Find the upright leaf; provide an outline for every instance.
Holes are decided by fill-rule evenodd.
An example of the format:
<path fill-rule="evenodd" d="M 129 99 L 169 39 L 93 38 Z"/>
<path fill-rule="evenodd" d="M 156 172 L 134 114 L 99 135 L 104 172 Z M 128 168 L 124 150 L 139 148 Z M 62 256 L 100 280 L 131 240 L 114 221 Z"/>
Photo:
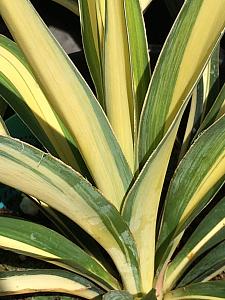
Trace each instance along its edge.
<path fill-rule="evenodd" d="M 146 293 L 153 288 L 154 270 L 154 260 L 156 232 L 156 227 L 158 208 L 163 185 L 172 150 L 182 115 L 186 106 L 185 102 L 179 112 L 179 113 L 165 136 L 144 166 L 140 174 L 126 197 L 122 213 L 124 218 L 129 225 L 130 228 L 135 240 L 139 254 L 143 288 L 144 292 Z"/>
<path fill-rule="evenodd" d="M 47 99 L 33 76 L 29 66 L 21 51 L 14 42 L 4 36 L 0 36 L 0 93 L 26 124 L 47 149 L 51 153 L 58 156 L 62 160 L 67 163 L 80 172 L 82 172 L 82 161 L 79 153 L 76 149 L 75 143 L 62 124 L 54 111 L 49 104 Z"/>
<path fill-rule="evenodd" d="M 143 104 L 147 91 L 150 79 L 150 64 L 149 60 L 147 40 L 144 22 L 139 2 L 138 0 L 131 1 L 125 0 L 124 2 L 126 22 L 128 37 L 129 48 L 131 68 L 132 74 L 133 85 L 135 98 L 136 126 L 138 126 L 140 114 L 142 109 Z"/>
<path fill-rule="evenodd" d="M 106 12 L 109 17 L 105 16 L 105 1 L 101 0 L 89 1 L 80 1 L 80 5 L 82 32 L 84 48 L 91 73 L 95 83 L 100 102 L 106 110 L 113 127 L 120 140 L 125 139 L 124 144 L 126 144 L 128 139 L 131 139 L 131 131 L 134 136 L 134 144 L 136 144 L 137 129 L 140 113 L 150 79 L 149 58 L 147 48 L 147 43 L 142 14 L 138 0 L 132 1 L 106 1 Z M 127 128 L 128 132 L 125 136 L 121 128 Z M 103 102 L 101 95 L 104 89 Z M 131 90 L 133 85 L 133 96 Z M 121 122 L 128 125 L 123 126 Z M 106 40 L 104 45 L 104 38 Z M 105 17 L 107 22 L 105 23 Z M 118 121 L 120 117 L 121 121 Z"/>
<path fill-rule="evenodd" d="M 30 2 L 26 0 L 16 1 L 12 1 L 0 0 L 0 11 L 9 29 L 20 46 L 31 66 L 36 77 L 50 104 L 59 116 L 77 143 L 77 145 L 98 187 L 118 209 L 131 181 L 131 172 L 112 131 L 110 126 L 99 104 L 94 96 L 75 67 L 52 36 L 37 14 Z"/>
<path fill-rule="evenodd" d="M 83 42 L 85 55 L 93 81 L 95 85 L 98 100 L 105 110 L 104 88 L 103 79 L 103 43 L 105 27 L 105 0 L 95 0 L 91 1 L 85 0 L 80 0 L 79 3 L 80 18 L 82 34 L 82 38 Z"/>
<path fill-rule="evenodd" d="M 176 284 L 184 273 L 188 268 L 198 257 L 223 240 L 225 231 L 224 228 L 225 217 L 224 219 L 225 211 L 225 199 L 223 198 L 216 205 L 206 216 L 203 220 L 198 226 L 194 232 L 189 238 L 185 244 L 175 257 L 168 267 L 165 277 L 165 282 L 164 287 L 169 290 Z"/>
<path fill-rule="evenodd" d="M 177 169 L 171 182 L 169 188 L 165 202 L 165 206 L 160 233 L 158 241 L 158 249 L 157 262 L 162 261 L 162 256 L 169 247 L 174 238 L 185 229 L 188 224 L 193 220 L 202 209 L 211 199 L 223 183 L 225 178 L 225 166 L 224 162 L 225 144 L 225 117 L 222 117 L 200 136 L 184 157 Z"/>
<path fill-rule="evenodd" d="M 210 0 L 206 1 L 202 0 L 187 0 L 174 24 L 165 44 L 162 51 L 153 75 L 143 109 L 140 127 L 139 138 L 139 157 L 140 161 L 145 160 L 156 147 L 166 132 L 182 104 L 183 101 L 189 96 L 214 48 L 224 29 L 225 23 L 225 18 L 223 12 L 225 9 L 225 0 L 219 1 L 215 7 L 215 0 Z"/>
<path fill-rule="evenodd" d="M 106 17 L 105 32 L 104 55 L 104 89 L 107 115 L 127 160 L 131 169 L 134 170 L 134 156 L 133 141 L 134 119 L 134 102 L 129 51 L 128 37 L 126 23 L 124 5 L 123 1 L 109 1 L 106 2 Z"/>

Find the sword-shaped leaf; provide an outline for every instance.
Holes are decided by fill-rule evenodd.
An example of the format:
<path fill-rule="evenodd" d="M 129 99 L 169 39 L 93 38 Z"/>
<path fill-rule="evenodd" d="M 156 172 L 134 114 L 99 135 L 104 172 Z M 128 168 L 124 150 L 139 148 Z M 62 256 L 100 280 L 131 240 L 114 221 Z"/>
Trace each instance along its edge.
<path fill-rule="evenodd" d="M 180 160 L 183 156 L 187 150 L 190 146 L 193 139 L 199 132 L 199 127 L 202 122 L 204 117 L 215 103 L 218 94 L 219 86 L 219 51 L 220 49 L 218 45 L 213 52 L 211 57 L 205 69 L 199 82 L 196 86 L 193 92 L 192 97 L 190 110 L 185 133 L 180 153 Z M 201 127 L 201 131 L 202 129 L 205 127 Z"/>
<path fill-rule="evenodd" d="M 184 157 L 177 169 L 171 182 L 169 188 L 165 202 L 165 206 L 161 229 L 158 241 L 158 261 L 162 261 L 162 256 L 174 238 L 185 229 L 188 224 L 192 221 L 215 194 L 218 190 L 223 182 L 225 177 L 225 121 L 225 117 L 222 117 L 204 132 L 196 141 Z"/>
<path fill-rule="evenodd" d="M 182 115 L 186 106 L 186 103 L 184 103 L 166 135 L 146 163 L 137 179 L 131 189 L 126 198 L 122 213 L 123 217 L 129 225 L 130 228 L 135 240 L 139 254 L 140 260 L 140 266 L 142 279 L 143 289 L 146 293 L 153 288 L 154 269 L 155 237 L 158 208 L 163 185 L 168 164 Z"/>
<path fill-rule="evenodd" d="M 146 95 L 149 84 L 150 78 L 150 61 L 148 53 L 148 49 L 147 40 L 143 17 L 141 10 L 139 1 L 137 0 L 131 1 L 125 0 L 124 5 L 126 21 L 127 30 L 129 47 L 130 59 L 132 75 L 133 85 L 135 100 L 136 121 L 135 122 L 138 128 L 139 119 L 144 100 Z M 138 130 L 135 128 L 136 132 Z"/>
<path fill-rule="evenodd" d="M 179 15 L 175 22 L 164 46 L 152 77 L 148 93 L 144 104 L 140 126 L 139 141 L 139 158 L 140 162 L 148 157 L 156 147 L 165 134 L 183 102 L 190 93 L 200 76 L 204 67 L 212 52 L 217 42 L 221 37 L 221 33 L 224 29 L 225 23 L 224 13 L 225 7 L 225 0 L 219 1 L 215 7 L 215 0 L 203 1 L 205 0 L 187 0 L 183 6 Z"/>
<path fill-rule="evenodd" d="M 18 189 L 44 202 L 50 206 L 64 214 L 76 223 L 94 238 L 109 254 L 112 258 L 121 275 L 125 288 L 134 294 L 140 291 L 140 280 L 138 260 L 136 247 L 128 227 L 115 207 L 109 203 L 106 199 L 83 178 L 71 168 L 67 166 L 55 158 L 27 144 L 8 137 L 0 137 L 0 181 Z"/>
<path fill-rule="evenodd" d="M 97 96 L 98 100 L 105 110 L 104 88 L 103 79 L 103 43 L 105 27 L 105 0 L 95 0 L 91 1 L 85 0 L 80 0 L 79 3 L 80 18 L 82 33 L 82 38 L 84 46 L 84 50 L 91 75 L 96 88 Z"/>
<path fill-rule="evenodd" d="M 118 287 L 117 281 L 94 259 L 87 254 L 80 248 L 60 234 L 41 225 L 18 219 L 5 217 L 0 217 L 0 248 L 2 248 L 33 257 L 49 262 L 64 268 L 83 275 L 83 276 L 91 278 L 103 287 L 108 289 Z"/>
<path fill-rule="evenodd" d="M 65 53 L 53 37 L 36 12 L 30 2 L 26 0 L 16 1 L 10 1 L 0 0 L 0 6 L 1 14 L 9 29 L 12 33 L 33 69 L 34 74 L 48 100 L 50 105 L 56 112 L 76 142 L 88 168 L 98 187 L 108 199 L 118 208 L 119 208 L 130 183 L 132 175 L 127 163 L 105 115 L 96 99 L 76 68 L 68 58 Z"/>
<path fill-rule="evenodd" d="M 201 125 L 197 133 L 197 134 L 199 133 L 211 125 L 215 120 L 217 118 L 223 114 L 224 112 L 224 106 L 223 108 L 225 101 L 225 84 L 224 84 L 220 91 L 219 95 L 217 97 L 208 113 L 201 124 Z"/>
<path fill-rule="evenodd" d="M 212 281 L 214 282 L 201 283 L 195 284 L 178 289 L 172 291 L 164 296 L 164 300 L 172 300 L 193 299 L 197 299 L 214 300 L 225 299 L 225 282 L 223 281 Z"/>
<path fill-rule="evenodd" d="M 33 293 L 40 292 L 53 292 L 64 293 L 73 295 L 81 297 L 87 299 L 91 299 L 96 297 L 102 294 L 104 290 L 102 290 L 96 286 L 90 281 L 78 275 L 71 273 L 67 271 L 55 269 L 38 269 L 34 270 L 20 271 L 16 271 L 0 272 L 0 296 L 5 296 L 12 295 Z"/>
<path fill-rule="evenodd" d="M 79 160 L 77 159 L 80 155 L 78 151 L 74 152 L 76 148 L 72 139 L 66 131 L 62 123 L 56 115 L 35 79 L 22 53 L 15 43 L 9 39 L 0 35 L 0 93 L 42 143 L 52 154 L 56 154 L 64 161 L 80 172 L 82 171 L 81 166 L 81 156 Z"/>
<path fill-rule="evenodd" d="M 191 283 L 195 283 L 203 281 L 208 281 L 220 274 L 225 270 L 225 241 L 223 241 L 214 247 L 204 256 L 198 262 L 194 263 L 193 267 L 183 276 L 181 281 L 179 282 L 178 287 L 182 287 L 183 286 L 188 285 Z"/>
<path fill-rule="evenodd" d="M 98 94 L 102 94 L 104 88 L 104 100 L 99 102 L 104 102 L 103 106 L 106 110 L 107 114 L 119 140 L 124 145 L 123 149 L 127 148 L 126 152 L 132 165 L 133 165 L 133 157 L 132 134 L 137 135 L 137 125 L 145 95 L 148 87 L 150 76 L 149 61 L 146 36 L 144 28 L 143 18 L 140 7 L 139 1 L 136 0 L 131 3 L 130 1 L 107 1 L 105 6 L 104 1 L 80 1 L 80 6 L 82 30 L 83 39 L 87 59 L 92 76 L 94 80 Z M 133 84 L 134 94 L 132 94 L 132 82 Z M 105 16 L 107 21 L 105 25 Z"/>
<path fill-rule="evenodd" d="M 134 151 L 133 147 L 134 117 L 134 97 L 132 83 L 132 78 L 130 61 L 128 35 L 126 25 L 125 10 L 123 1 L 109 1 L 106 2 L 106 22 L 105 26 L 104 49 L 104 87 L 106 108 L 106 112 L 113 129 L 131 169 L 134 170 Z"/>
<path fill-rule="evenodd" d="M 225 214 L 225 198 L 223 198 L 208 214 L 199 225 L 182 248 L 180 252 L 176 256 L 170 264 L 166 272 L 165 279 L 165 289 L 171 289 L 179 280 L 183 274 L 187 269 L 195 260 L 197 258 L 208 250 L 213 247 L 224 239 L 225 229 L 224 230 Z"/>

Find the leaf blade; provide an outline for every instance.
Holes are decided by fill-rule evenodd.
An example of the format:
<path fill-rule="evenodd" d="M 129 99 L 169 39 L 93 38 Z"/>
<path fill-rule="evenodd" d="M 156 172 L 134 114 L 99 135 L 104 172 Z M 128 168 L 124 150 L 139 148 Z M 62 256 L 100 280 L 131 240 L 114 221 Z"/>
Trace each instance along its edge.
<path fill-rule="evenodd" d="M 91 299 L 100 295 L 103 291 L 95 286 L 94 284 L 82 277 L 65 271 L 60 270 L 56 270 L 36 269 L 38 270 L 17 271 L 1 272 L 0 279 L 0 295 L 4 296 L 22 294 L 37 292 L 57 292 L 71 294 L 77 296 L 83 297 L 86 299 Z"/>
<path fill-rule="evenodd" d="M 104 87 L 106 107 L 106 112 L 113 129 L 131 169 L 132 171 L 134 168 L 133 133 L 134 127 L 134 103 L 130 61 L 128 39 L 123 1 L 107 1 L 106 10 L 106 18 L 104 42 Z"/>
<path fill-rule="evenodd" d="M 50 104 L 62 120 L 74 139 L 76 140 L 80 151 L 97 185 L 107 198 L 119 209 L 123 198 L 131 181 L 132 174 L 109 124 L 99 104 L 79 73 L 75 67 L 67 57 L 62 49 L 48 31 L 30 3 L 25 0 L 17 2 L 10 2 L 3 0 L 0 5 L 2 16 L 20 46 L 33 69 L 35 75 Z M 35 34 L 36 40 L 31 39 Z M 76 114 L 76 123 L 73 115 Z"/>
<path fill-rule="evenodd" d="M 32 73 L 22 53 L 14 42 L 4 36 L 0 36 L 0 77 L 1 93 L 9 104 L 25 122 L 43 144 L 52 154 L 56 154 L 63 160 L 75 168 L 76 170 L 81 171 L 80 162 L 75 157 L 72 146 L 69 145 L 74 143 L 65 131 L 64 132 L 62 124 L 49 104 L 45 96 L 34 78 Z"/>
<path fill-rule="evenodd" d="M 143 17 L 143 15 L 141 11 L 140 4 L 138 0 L 133 1 L 125 0 L 124 3 L 126 22 L 128 38 L 130 58 L 130 62 L 132 67 L 132 75 L 134 94 L 135 98 L 136 123 L 138 128 L 138 125 L 141 111 L 148 87 L 151 75 L 150 66 L 150 60 L 148 52 L 147 38 L 146 33 Z"/>
<path fill-rule="evenodd" d="M 204 283 L 200 283 L 191 285 L 184 288 L 181 288 L 173 291 L 165 295 L 165 300 L 180 299 L 204 299 L 209 300 L 224 299 L 225 295 L 225 285 L 223 281 L 213 281 L 215 282 Z"/>
<path fill-rule="evenodd" d="M 214 17 L 210 19 L 211 11 L 214 7 L 214 1 L 194 1 L 187 0 L 184 5 L 168 37 L 161 54 L 154 72 L 152 78 L 148 94 L 146 98 L 142 114 L 141 123 L 139 134 L 139 150 L 140 162 L 153 151 L 167 130 L 183 101 L 189 94 L 199 77 L 217 41 L 220 37 L 225 25 L 225 21 L 223 16 L 219 17 L 225 6 L 224 0 L 220 2 L 221 7 L 214 13 L 220 18 L 219 24 Z M 196 55 L 198 53 L 193 62 L 193 48 Z M 208 31 L 203 29 L 207 27 Z M 201 35 L 204 30 L 205 34 Z"/>
<path fill-rule="evenodd" d="M 88 255 L 80 248 L 61 235 L 43 226 L 26 221 L 4 217 L 0 217 L 1 228 L 0 231 L 0 247 L 9 250 L 47 261 L 54 264 L 65 268 L 74 272 L 77 272 L 87 277 L 93 278 L 97 283 L 104 287 L 108 288 L 112 285 L 117 285 L 116 280 L 108 273 L 92 258 Z"/>
<path fill-rule="evenodd" d="M 44 202 L 50 206 L 64 214 L 76 223 L 94 238 L 109 254 L 112 258 L 123 279 L 124 285 L 134 293 L 140 290 L 140 286 L 139 265 L 136 247 L 128 227 L 115 207 L 108 202 L 103 196 L 75 171 L 58 160 L 29 145 L 8 137 L 0 137 L 0 164 L 1 168 L 0 181 L 16 188 Z M 16 180 L 20 175 L 20 181 Z M 80 213 L 82 210 L 82 218 Z M 29 185 L 26 178 L 28 178 Z"/>
<path fill-rule="evenodd" d="M 182 249 L 176 256 L 170 264 L 166 272 L 165 279 L 165 288 L 173 287 L 188 267 L 201 255 L 211 248 L 215 246 L 223 240 L 224 232 L 224 222 L 225 202 L 223 197 L 215 206 L 205 217 L 201 222 L 182 248 Z M 201 270 L 195 267 L 194 267 L 196 274 Z M 207 264 L 207 260 L 204 266 L 204 268 Z M 216 255 L 213 259 L 215 260 Z M 193 273 L 192 268 L 191 271 Z"/>
<path fill-rule="evenodd" d="M 105 111 L 104 83 L 103 85 L 103 42 L 105 27 L 105 15 L 104 8 L 105 4 L 104 1 L 99 0 L 97 1 L 92 1 L 82 0 L 84 1 L 79 1 L 80 21 L 81 22 L 82 38 L 84 46 L 84 50 L 86 58 L 93 81 L 94 81 L 98 100 L 101 104 Z"/>
<path fill-rule="evenodd" d="M 154 265 L 155 238 L 158 208 L 163 185 L 167 168 L 181 118 L 186 107 L 187 103 L 184 103 L 174 121 L 166 134 L 158 146 L 152 154 L 146 163 L 137 179 L 134 183 L 125 200 L 122 212 L 123 217 L 129 225 L 130 228 L 135 240 L 139 254 L 140 260 L 140 266 L 143 284 L 143 288 L 146 293 L 153 288 L 154 270 L 155 266 Z"/>
<path fill-rule="evenodd" d="M 225 170 L 223 168 L 223 155 L 225 146 L 221 143 L 221 147 L 218 147 L 218 141 L 221 142 L 225 133 L 224 130 L 224 124 L 225 118 L 221 118 L 209 128 L 199 137 L 181 162 L 172 180 L 167 194 L 162 224 L 157 246 L 160 257 L 165 250 L 166 244 L 168 246 L 175 236 L 182 232 L 186 227 L 196 216 L 211 199 L 223 183 Z M 171 203 L 177 207 L 176 212 L 172 209 Z M 180 195 L 178 192 L 178 187 L 179 185 Z M 180 198 L 182 201 L 178 202 Z M 216 147 L 218 151 L 215 151 Z M 181 186 L 186 188 L 181 188 Z"/>

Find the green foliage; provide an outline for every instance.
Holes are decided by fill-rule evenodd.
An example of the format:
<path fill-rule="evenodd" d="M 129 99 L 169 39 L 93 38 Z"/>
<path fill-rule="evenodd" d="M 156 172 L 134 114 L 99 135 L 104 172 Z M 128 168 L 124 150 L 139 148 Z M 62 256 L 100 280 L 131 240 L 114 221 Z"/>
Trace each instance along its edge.
<path fill-rule="evenodd" d="M 0 91 L 2 116 L 0 120 L 0 182 L 21 191 L 34 201 L 54 225 L 54 229 L 22 219 L 0 216 L 0 248 L 35 258 L 51 264 L 53 268 L 0 272 L 0 296 L 33 293 L 63 293 L 62 299 L 68 299 L 65 294 L 84 298 L 109 300 L 124 299 L 162 300 L 195 298 L 208 299 L 225 299 L 225 283 L 210 280 L 225 269 L 224 242 L 225 201 L 223 187 L 225 176 L 225 143 L 224 86 L 219 89 L 219 59 L 220 40 L 225 27 L 225 1 L 205 0 L 185 1 L 173 25 L 153 71 L 151 69 L 143 13 L 151 0 L 95 0 L 91 1 L 53 0 L 77 15 L 80 19 L 85 56 L 94 85 L 93 91 L 48 30 L 31 4 L 28 0 L 13 1 L 0 0 L 0 12 L 15 41 L 0 35 Z M 42 150 L 9 136 L 14 130 L 7 130 L 8 121 L 4 122 L 5 103 L 11 106 L 42 146 Z M 173 17 L 178 11 L 181 5 L 176 1 L 165 1 Z"/>

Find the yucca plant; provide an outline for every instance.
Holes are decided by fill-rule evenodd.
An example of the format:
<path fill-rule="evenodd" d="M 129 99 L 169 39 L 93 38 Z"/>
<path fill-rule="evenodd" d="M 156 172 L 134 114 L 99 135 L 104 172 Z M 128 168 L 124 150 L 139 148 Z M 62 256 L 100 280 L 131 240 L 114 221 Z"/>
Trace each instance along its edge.
<path fill-rule="evenodd" d="M 16 43 L 3 36 L 0 39 L 0 92 L 2 97 L 10 105 L 46 148 L 46 153 L 9 136 L 5 124 L 1 119 L 0 156 L 0 181 L 25 193 L 40 205 L 59 230 L 55 231 L 44 226 L 20 219 L 0 216 L 0 247 L 46 261 L 56 266 L 52 268 L 0 273 L 0 295 L 6 295 L 39 292 L 61 292 L 86 298 L 121 299 L 225 299 L 225 281 L 210 281 L 225 269 L 225 198 L 217 193 L 223 185 L 225 173 L 225 118 L 224 113 L 225 85 L 219 90 L 217 83 L 219 79 L 219 45 L 225 25 L 225 0 L 186 0 L 169 34 L 153 72 L 151 70 L 143 17 L 143 12 L 151 1 L 125 0 L 56 0 L 80 16 L 84 50 L 96 91 L 91 90 L 76 68 L 53 37 L 28 0 L 0 0 L 0 12 Z"/>

